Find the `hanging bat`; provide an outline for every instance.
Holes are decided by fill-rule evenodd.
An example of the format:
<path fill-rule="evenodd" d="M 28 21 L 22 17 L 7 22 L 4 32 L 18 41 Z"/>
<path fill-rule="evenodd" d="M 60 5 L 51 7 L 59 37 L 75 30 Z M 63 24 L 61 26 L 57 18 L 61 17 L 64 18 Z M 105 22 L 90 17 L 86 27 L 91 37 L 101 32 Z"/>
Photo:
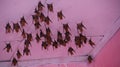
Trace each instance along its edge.
<path fill-rule="evenodd" d="M 32 41 L 33 38 L 31 33 L 27 33 L 27 40 Z"/>
<path fill-rule="evenodd" d="M 87 37 L 82 34 L 80 34 L 80 40 L 86 44 L 87 42 Z"/>
<path fill-rule="evenodd" d="M 63 29 L 66 31 L 64 32 L 69 32 L 70 28 L 68 24 L 63 24 Z"/>
<path fill-rule="evenodd" d="M 87 59 L 88 61 L 88 63 L 92 63 L 93 59 L 92 56 L 89 55 Z"/>
<path fill-rule="evenodd" d="M 72 47 L 69 47 L 68 50 L 68 56 L 69 54 L 72 55 L 76 52 L 75 51 Z"/>
<path fill-rule="evenodd" d="M 22 34 L 21 34 L 23 38 L 26 38 L 26 34 L 24 29 L 23 28 Z"/>
<path fill-rule="evenodd" d="M 7 23 L 5 27 L 6 31 L 6 33 L 10 33 L 12 29 L 11 25 L 8 23 Z"/>
<path fill-rule="evenodd" d="M 43 10 L 44 6 L 41 2 L 42 1 L 39 1 L 38 6 L 38 10 L 41 11 Z"/>
<path fill-rule="evenodd" d="M 63 39 L 67 42 L 68 42 L 72 39 L 70 37 L 71 33 L 69 32 L 65 32 L 65 39 Z"/>
<path fill-rule="evenodd" d="M 18 23 L 13 23 L 13 31 L 16 30 L 14 31 L 19 32 L 20 29 L 21 31 L 20 26 Z"/>
<path fill-rule="evenodd" d="M 37 33 L 35 38 L 37 42 L 38 44 L 40 40 L 40 37 Z"/>
<path fill-rule="evenodd" d="M 41 23 L 37 22 L 34 24 L 35 28 L 35 29 L 39 29 L 41 25 L 39 24 Z"/>
<path fill-rule="evenodd" d="M 45 41 L 43 42 L 42 43 L 42 50 L 43 48 L 48 50 L 48 45 Z"/>
<path fill-rule="evenodd" d="M 26 54 L 27 56 L 31 54 L 30 51 L 31 50 L 27 47 L 24 47 L 23 54 L 23 55 Z"/>
<path fill-rule="evenodd" d="M 46 28 L 46 35 L 50 36 L 51 32 L 50 28 L 48 28 L 50 27 Z"/>
<path fill-rule="evenodd" d="M 17 50 L 17 54 L 16 54 L 18 59 L 20 59 L 22 55 L 19 50 Z"/>
<path fill-rule="evenodd" d="M 43 22 L 45 19 L 45 15 L 41 12 L 39 17 L 40 17 L 41 22 Z"/>
<path fill-rule="evenodd" d="M 45 37 L 45 35 L 41 29 L 40 31 L 40 38 L 43 37 Z"/>
<path fill-rule="evenodd" d="M 37 9 L 36 7 L 34 12 L 38 17 L 40 14 L 40 13 Z"/>
<path fill-rule="evenodd" d="M 61 11 L 57 12 L 57 14 L 58 20 L 62 20 L 64 16 L 65 19 L 65 17 L 62 12 L 63 11 Z"/>
<path fill-rule="evenodd" d="M 24 25 L 28 23 L 26 21 L 24 17 L 24 15 L 20 20 L 20 24 L 22 27 L 26 26 Z"/>
<path fill-rule="evenodd" d="M 18 62 L 16 58 L 13 58 L 12 61 L 12 65 L 14 66 L 18 65 Z"/>
<path fill-rule="evenodd" d="M 25 47 L 27 47 L 27 48 L 31 45 L 30 41 L 26 39 L 24 42 Z"/>
<path fill-rule="evenodd" d="M 45 39 L 47 44 L 51 45 L 52 41 L 52 40 L 51 36 L 50 36 L 46 34 Z"/>
<path fill-rule="evenodd" d="M 77 30 L 81 32 L 82 33 L 83 32 L 83 28 L 86 29 L 86 27 L 81 23 L 83 22 L 77 24 Z"/>
<path fill-rule="evenodd" d="M 48 11 L 53 12 L 53 4 L 47 4 Z"/>
<path fill-rule="evenodd" d="M 75 36 L 75 41 L 76 47 L 77 45 L 80 49 L 81 47 L 83 44 L 83 43 L 80 38 L 80 36 Z"/>
<path fill-rule="evenodd" d="M 93 47 L 95 46 L 95 44 L 90 37 L 89 42 L 90 46 Z"/>
<path fill-rule="evenodd" d="M 12 52 L 12 48 L 10 43 L 6 43 L 6 48 L 5 46 L 4 50 L 5 48 L 8 53 L 11 49 Z"/>
<path fill-rule="evenodd" d="M 39 22 L 39 16 L 37 15 L 32 15 L 32 18 L 35 23 Z"/>
<path fill-rule="evenodd" d="M 54 40 L 52 45 L 54 50 L 54 48 L 58 48 L 58 44 L 57 41 Z"/>
<path fill-rule="evenodd" d="M 49 23 L 52 22 L 48 16 L 44 18 L 46 19 L 44 21 L 47 25 L 51 24 Z"/>

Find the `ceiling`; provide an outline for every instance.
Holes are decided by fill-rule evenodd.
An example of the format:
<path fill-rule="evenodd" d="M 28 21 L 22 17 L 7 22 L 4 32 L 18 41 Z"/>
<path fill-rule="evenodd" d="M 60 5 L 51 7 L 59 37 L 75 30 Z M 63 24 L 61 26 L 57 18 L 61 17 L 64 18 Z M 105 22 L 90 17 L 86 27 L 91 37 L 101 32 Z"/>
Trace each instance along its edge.
<path fill-rule="evenodd" d="M 119 6 L 120 2 L 119 0 L 76 0 L 47 0 L 47 2 L 46 2 L 43 0 L 41 0 L 43 4 L 48 3 L 53 3 L 54 7 L 54 11 L 53 13 L 49 13 L 50 19 L 51 19 L 53 23 L 52 22 L 49 26 L 52 30 L 53 37 L 56 38 L 56 31 L 59 30 L 62 32 L 62 24 L 67 23 L 68 23 L 71 29 L 72 37 L 72 41 L 74 38 L 73 37 L 77 35 L 78 35 L 76 28 L 76 24 L 81 22 L 82 21 L 84 25 L 85 25 L 87 29 L 84 32 L 84 33 L 88 38 L 92 38 L 96 45 L 95 48 L 93 48 L 87 44 L 86 44 L 81 48 L 76 48 L 73 41 L 70 42 L 68 43 L 66 47 L 64 47 L 62 46 L 57 49 L 53 50 L 52 46 L 50 46 L 48 50 L 42 50 L 41 47 L 41 43 L 36 43 L 36 41 L 34 40 L 30 43 L 32 43 L 32 47 L 30 47 L 31 53 L 31 55 L 29 56 L 23 56 L 20 60 L 20 61 L 24 60 L 33 60 L 34 62 L 30 61 L 26 61 L 23 66 L 21 61 L 21 67 L 28 66 L 30 66 L 30 64 L 40 65 L 40 63 L 43 64 L 48 64 L 48 62 L 53 63 L 58 63 L 56 64 L 63 63 L 68 63 L 72 61 L 78 62 L 79 61 L 84 61 L 86 60 L 86 56 L 83 56 L 89 54 L 95 57 L 109 40 L 115 33 L 119 28 L 120 26 L 120 22 L 119 18 L 120 14 L 120 10 Z M 34 14 L 34 10 L 37 5 L 39 1 L 40 0 L 0 0 L 0 44 L 0 61 L 11 60 L 11 58 L 15 57 L 16 50 L 18 49 L 22 51 L 24 49 L 23 44 L 24 46 L 23 41 L 16 41 L 22 39 L 20 35 L 22 34 L 20 33 L 14 33 L 6 34 L 5 31 L 5 26 L 8 22 L 12 24 L 13 22 L 15 23 L 19 21 L 22 16 L 24 16 L 28 23 L 28 24 L 25 28 L 26 32 L 34 34 L 33 35 L 33 37 L 35 37 L 34 35 L 39 31 L 35 29 L 32 22 L 32 17 L 30 17 Z M 12 46 L 12 51 L 8 53 L 4 50 L 2 49 L 5 47 L 5 43 L 7 42 L 11 42 Z M 59 11 L 62 10 L 65 17 L 63 20 L 59 21 L 58 21 L 55 13 Z M 70 46 L 74 48 L 76 52 L 72 57 L 70 54 L 69 56 L 67 51 Z M 5 65 L 6 67 L 6 63 L 5 62 L 1 63 L 0 62 L 0 66 Z M 9 64 L 9 62 L 7 62 L 8 66 Z M 41 28 L 44 30 L 44 27 Z M 32 59 L 37 59 L 35 60 Z"/>

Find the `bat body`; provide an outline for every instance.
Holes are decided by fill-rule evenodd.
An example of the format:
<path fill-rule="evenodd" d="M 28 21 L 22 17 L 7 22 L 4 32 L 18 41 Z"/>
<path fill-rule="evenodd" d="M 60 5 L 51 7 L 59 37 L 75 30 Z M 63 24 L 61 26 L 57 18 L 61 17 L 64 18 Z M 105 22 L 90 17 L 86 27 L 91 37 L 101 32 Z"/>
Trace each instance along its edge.
<path fill-rule="evenodd" d="M 3 49 L 7 49 L 6 50 L 8 53 L 11 49 L 12 52 L 12 48 L 10 43 L 7 43 L 5 48 Z"/>
<path fill-rule="evenodd" d="M 75 50 L 71 47 L 68 48 L 68 54 L 69 52 L 72 56 L 74 54 Z"/>
<path fill-rule="evenodd" d="M 14 31 L 19 32 L 20 29 L 20 25 L 17 23 L 13 23 L 13 31 L 16 30 Z"/>
<path fill-rule="evenodd" d="M 10 33 L 12 29 L 11 25 L 8 23 L 7 22 L 5 29 L 6 29 L 6 33 Z"/>
<path fill-rule="evenodd" d="M 83 32 L 83 28 L 86 29 L 86 27 L 81 23 L 83 22 L 77 24 L 77 30 L 81 32 L 82 33 Z"/>
<path fill-rule="evenodd" d="M 41 0 L 38 4 L 38 10 L 41 11 L 43 10 L 44 6 L 41 2 Z"/>
<path fill-rule="evenodd" d="M 25 16 L 23 16 L 20 21 L 20 25 L 23 27 L 26 26 L 24 25 L 28 23 L 26 21 L 24 17 Z"/>
<path fill-rule="evenodd" d="M 93 47 L 95 46 L 95 44 L 92 40 L 91 38 L 89 41 L 90 46 Z"/>
<path fill-rule="evenodd" d="M 17 54 L 16 54 L 18 59 L 20 59 L 22 55 L 19 50 L 17 50 Z"/>
<path fill-rule="evenodd" d="M 23 55 L 26 54 L 28 56 L 30 53 L 30 49 L 27 47 L 25 47 L 23 51 Z"/>
<path fill-rule="evenodd" d="M 19 63 L 18 62 L 16 58 L 13 58 L 12 61 L 12 65 L 15 66 Z"/>
<path fill-rule="evenodd" d="M 40 41 L 40 37 L 37 33 L 35 38 L 38 43 Z"/>
<path fill-rule="evenodd" d="M 58 20 L 62 20 L 63 18 L 64 17 L 65 17 L 62 12 L 63 11 L 61 11 L 57 12 L 57 14 Z"/>
<path fill-rule="evenodd" d="M 50 12 L 53 12 L 53 4 L 47 4 L 47 7 Z"/>

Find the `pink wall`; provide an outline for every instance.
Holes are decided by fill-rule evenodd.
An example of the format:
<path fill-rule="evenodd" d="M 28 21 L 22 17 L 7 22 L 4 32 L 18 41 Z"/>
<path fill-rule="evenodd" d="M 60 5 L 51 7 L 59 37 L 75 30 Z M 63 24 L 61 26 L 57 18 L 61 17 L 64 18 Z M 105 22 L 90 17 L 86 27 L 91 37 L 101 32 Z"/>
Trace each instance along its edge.
<path fill-rule="evenodd" d="M 91 67 L 120 67 L 120 29 L 113 37 L 106 45 L 96 57 L 94 61 L 90 66 Z"/>

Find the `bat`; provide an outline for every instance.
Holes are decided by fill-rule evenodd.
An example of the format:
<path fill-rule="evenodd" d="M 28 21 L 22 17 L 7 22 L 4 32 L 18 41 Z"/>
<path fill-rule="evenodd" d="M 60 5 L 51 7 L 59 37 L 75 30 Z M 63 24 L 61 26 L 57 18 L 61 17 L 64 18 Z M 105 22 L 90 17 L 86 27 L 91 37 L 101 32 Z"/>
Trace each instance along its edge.
<path fill-rule="evenodd" d="M 40 37 L 37 33 L 35 38 L 38 44 L 39 40 L 40 42 Z"/>
<path fill-rule="evenodd" d="M 14 31 L 19 32 L 20 29 L 21 31 L 20 26 L 18 23 L 13 23 L 13 31 L 16 30 Z"/>
<path fill-rule="evenodd" d="M 15 66 L 19 63 L 18 62 L 16 58 L 13 58 L 12 61 L 12 65 Z"/>
<path fill-rule="evenodd" d="M 64 16 L 65 19 L 65 17 L 62 12 L 63 11 L 61 11 L 57 12 L 57 14 L 58 20 L 62 20 Z"/>
<path fill-rule="evenodd" d="M 28 23 L 26 21 L 24 17 L 24 16 L 20 19 L 20 23 L 21 27 L 22 27 L 26 26 L 24 25 Z"/>
<path fill-rule="evenodd" d="M 12 52 L 12 48 L 10 43 L 6 43 L 6 48 L 5 46 L 4 50 L 5 48 L 8 53 L 11 49 Z"/>
<path fill-rule="evenodd" d="M 35 23 L 39 22 L 39 16 L 37 15 L 32 15 L 32 18 Z"/>
<path fill-rule="evenodd" d="M 44 6 L 41 2 L 42 1 L 39 1 L 38 6 L 38 10 L 41 11 L 43 10 Z"/>
<path fill-rule="evenodd" d="M 64 39 L 66 43 L 70 41 L 72 39 L 70 37 L 71 33 L 69 32 L 65 32 L 65 39 Z"/>
<path fill-rule="evenodd" d="M 23 38 L 26 38 L 26 34 L 24 29 L 23 28 L 22 34 L 21 34 Z"/>
<path fill-rule="evenodd" d="M 31 33 L 27 33 L 27 40 L 32 41 L 33 38 Z"/>
<path fill-rule="evenodd" d="M 93 39 L 89 39 L 89 43 L 92 48 L 93 46 L 94 48 L 95 44 L 92 40 Z"/>
<path fill-rule="evenodd" d="M 50 27 L 46 28 L 46 35 L 50 36 L 51 32 L 50 28 L 48 28 Z"/>
<path fill-rule="evenodd" d="M 57 41 L 54 40 L 52 45 L 54 50 L 54 48 L 58 48 L 58 44 Z"/>
<path fill-rule="evenodd" d="M 69 31 L 70 28 L 68 24 L 63 24 L 63 28 L 66 32 L 70 32 Z"/>
<path fill-rule="evenodd" d="M 31 45 L 30 41 L 26 39 L 24 42 L 25 47 L 27 47 L 27 48 Z"/>
<path fill-rule="evenodd" d="M 43 37 L 45 37 L 45 35 L 41 29 L 40 31 L 40 38 Z"/>
<path fill-rule="evenodd" d="M 81 23 L 83 22 L 77 24 L 77 30 L 81 32 L 82 33 L 83 32 L 83 28 L 86 29 L 86 27 Z"/>
<path fill-rule="evenodd" d="M 45 38 L 46 42 L 46 43 L 50 45 L 52 43 L 52 39 L 51 36 L 50 36 L 46 34 Z"/>
<path fill-rule="evenodd" d="M 73 55 L 75 52 L 75 50 L 71 47 L 69 47 L 68 50 L 68 54 Z"/>
<path fill-rule="evenodd" d="M 8 23 L 7 23 L 5 27 L 6 31 L 6 33 L 10 33 L 12 29 L 11 25 Z"/>
<path fill-rule="evenodd" d="M 34 12 L 38 17 L 40 14 L 40 13 L 37 9 L 36 7 Z"/>
<path fill-rule="evenodd" d="M 42 43 L 42 50 L 43 48 L 48 50 L 48 45 L 44 40 Z"/>
<path fill-rule="evenodd" d="M 46 19 L 44 21 L 47 25 L 51 24 L 49 23 L 52 22 L 48 16 L 44 18 Z"/>
<path fill-rule="evenodd" d="M 40 17 L 41 22 L 43 22 L 45 19 L 45 15 L 41 12 L 39 17 Z"/>
<path fill-rule="evenodd" d="M 53 4 L 47 4 L 48 11 L 53 12 Z"/>
<path fill-rule="evenodd" d="M 80 34 L 80 40 L 86 44 L 87 42 L 87 37 L 82 34 Z"/>
<path fill-rule="evenodd" d="M 22 55 L 19 50 L 17 50 L 17 54 L 16 54 L 18 59 L 20 59 Z"/>
<path fill-rule="evenodd" d="M 23 54 L 23 55 L 26 54 L 28 56 L 30 53 L 30 49 L 28 47 L 24 47 Z"/>
<path fill-rule="evenodd" d="M 93 59 L 92 56 L 89 55 L 87 59 L 88 61 L 88 63 L 92 63 Z"/>
<path fill-rule="evenodd" d="M 74 38 L 76 46 L 80 48 L 82 47 L 83 43 L 80 38 L 80 36 L 75 36 L 75 40 Z"/>
<path fill-rule="evenodd" d="M 39 29 L 41 25 L 39 24 L 41 23 L 37 22 L 34 24 L 35 28 L 35 29 Z"/>

